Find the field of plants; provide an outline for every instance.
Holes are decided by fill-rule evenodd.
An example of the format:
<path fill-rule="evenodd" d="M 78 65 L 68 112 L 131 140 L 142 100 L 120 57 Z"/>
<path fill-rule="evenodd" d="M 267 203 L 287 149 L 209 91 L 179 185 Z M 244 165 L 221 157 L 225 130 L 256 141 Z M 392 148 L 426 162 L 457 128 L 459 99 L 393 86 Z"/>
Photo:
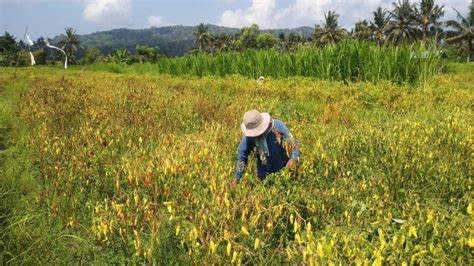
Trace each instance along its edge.
<path fill-rule="evenodd" d="M 51 68 L 1 69 L 0 81 L 0 263 L 29 264 L 149 263 L 158 264 L 274 264 L 281 263 L 383 265 L 450 264 L 467 265 L 473 262 L 474 234 L 473 192 L 474 158 L 474 65 L 451 65 L 447 74 L 437 75 L 421 85 L 408 85 L 400 80 L 369 82 L 341 82 L 300 77 L 282 78 L 267 78 L 262 85 L 245 76 L 201 77 L 126 73 L 120 74 L 84 69 L 63 70 Z M 244 112 L 254 108 L 265 111 L 285 122 L 301 144 L 301 164 L 296 172 L 287 170 L 271 175 L 262 183 L 255 177 L 255 163 L 250 163 L 240 185 L 231 187 L 241 132 L 239 126 Z"/>
<path fill-rule="evenodd" d="M 301 48 L 293 52 L 283 53 L 273 49 L 269 50 L 246 50 L 242 52 L 225 52 L 211 56 L 202 53 L 180 57 L 162 58 L 153 64 L 145 64 L 128 66 L 123 64 L 98 64 L 86 67 L 91 70 L 107 71 L 117 73 L 132 73 L 137 74 L 152 73 L 176 75 L 211 76 L 225 77 L 231 75 L 236 74 L 256 79 L 261 76 L 277 78 L 284 78 L 296 76 L 310 77 L 322 80 L 349 81 L 367 81 L 376 82 L 380 80 L 389 80 L 399 84 L 404 83 L 416 84 L 425 82 L 441 70 L 441 51 L 429 46 L 418 43 L 396 46 L 380 46 L 371 42 L 345 40 L 336 44 L 319 48 Z"/>

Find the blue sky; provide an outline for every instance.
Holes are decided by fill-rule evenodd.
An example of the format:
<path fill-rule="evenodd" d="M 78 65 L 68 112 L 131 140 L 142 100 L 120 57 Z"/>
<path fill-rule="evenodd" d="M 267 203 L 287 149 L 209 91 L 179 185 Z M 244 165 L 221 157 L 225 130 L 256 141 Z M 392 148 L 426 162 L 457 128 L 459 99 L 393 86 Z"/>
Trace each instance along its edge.
<path fill-rule="evenodd" d="M 182 25 L 195 25 L 201 22 L 234 27 L 243 27 L 256 22 L 261 28 L 291 28 L 301 26 L 313 26 L 324 18 L 324 11 L 333 10 L 340 14 L 340 25 L 349 28 L 359 19 L 371 19 L 373 10 L 379 6 L 390 8 L 393 0 L 359 0 L 355 1 L 333 0 L 205 0 L 198 1 L 182 0 L 38 0 L 0 0 L 0 33 L 7 31 L 18 37 L 22 37 L 27 25 L 29 34 L 34 40 L 40 36 L 53 37 L 63 32 L 65 26 L 70 26 L 76 29 L 81 34 L 123 27 L 138 29 L 153 26 Z M 453 18 L 455 14 L 451 7 L 455 8 L 463 13 L 467 13 L 467 8 L 472 0 L 437 0 L 438 4 L 445 5 L 446 14 L 445 19 Z"/>

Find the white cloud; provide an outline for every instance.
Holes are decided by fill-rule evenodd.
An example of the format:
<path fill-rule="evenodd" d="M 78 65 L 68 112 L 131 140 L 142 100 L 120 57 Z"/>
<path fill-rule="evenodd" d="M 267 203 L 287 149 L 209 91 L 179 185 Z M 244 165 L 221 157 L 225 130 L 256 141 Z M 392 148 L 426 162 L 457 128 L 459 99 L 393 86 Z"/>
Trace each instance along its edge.
<path fill-rule="evenodd" d="M 131 0 L 85 0 L 85 8 L 83 12 L 83 18 L 88 21 L 93 22 L 105 24 L 118 25 L 124 25 L 128 23 L 131 19 Z"/>
<path fill-rule="evenodd" d="M 238 9 L 234 11 L 230 10 L 225 11 L 221 16 L 219 24 L 225 26 L 242 27 L 254 23 L 258 24 L 261 28 L 296 27 L 306 25 L 312 26 L 321 22 L 324 18 L 324 13 L 330 10 L 334 10 L 343 17 L 344 15 L 350 18 L 357 17 L 358 20 L 363 16 L 369 16 L 372 14 L 367 10 L 373 10 L 380 5 L 385 6 L 388 1 L 384 0 L 361 0 L 353 2 L 341 0 L 296 0 L 286 7 L 277 8 L 274 0 L 252 0 L 251 6 L 245 9 Z"/>
<path fill-rule="evenodd" d="M 167 21 L 167 20 L 160 16 L 150 16 L 147 18 L 148 24 L 148 26 L 153 27 L 151 26 L 158 27 L 169 26 L 173 24 Z"/>
<path fill-rule="evenodd" d="M 293 0 L 289 5 L 281 7 L 277 7 L 276 0 L 252 0 L 250 6 L 234 10 L 227 10 L 222 13 L 218 24 L 223 26 L 238 27 L 243 27 L 255 23 L 264 28 L 296 27 L 305 25 L 310 26 L 321 23 L 324 19 L 324 13 L 334 9 L 340 16 L 339 23 L 342 27 L 351 28 L 358 20 L 365 19 L 371 20 L 373 16 L 372 12 L 379 6 L 388 9 L 392 9 L 392 3 L 398 0 L 360 0 L 356 1 L 336 0 Z M 454 12 L 451 7 L 459 8 L 461 12 L 465 13 L 467 9 L 468 4 L 466 0 L 439 0 L 434 3 L 445 6 L 446 15 L 445 20 L 454 17 Z"/>
<path fill-rule="evenodd" d="M 224 26 L 235 27 L 240 27 L 247 26 L 254 23 L 258 24 L 261 28 L 267 28 L 272 27 L 274 13 L 276 5 L 276 0 L 252 0 L 251 6 L 245 9 L 238 9 L 234 11 L 230 10 L 225 10 L 221 17 L 219 24 Z"/>

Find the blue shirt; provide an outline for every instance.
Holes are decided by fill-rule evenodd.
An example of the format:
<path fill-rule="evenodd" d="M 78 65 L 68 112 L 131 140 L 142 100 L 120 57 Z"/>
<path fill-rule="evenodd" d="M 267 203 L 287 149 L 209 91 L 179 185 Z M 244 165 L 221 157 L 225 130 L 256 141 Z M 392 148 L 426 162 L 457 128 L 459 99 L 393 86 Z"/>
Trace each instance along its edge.
<path fill-rule="evenodd" d="M 240 180 L 243 174 L 246 165 L 248 161 L 248 157 L 252 150 L 256 150 L 257 164 L 257 175 L 261 180 L 265 179 L 266 175 L 280 171 L 287 163 L 290 158 L 297 160 L 300 154 L 299 143 L 293 136 L 283 122 L 276 119 L 272 121 L 272 127 L 266 137 L 268 149 L 268 155 L 260 151 L 258 151 L 255 142 L 255 137 L 251 137 L 243 136 L 243 137 L 238 147 L 238 158 L 235 176 L 236 180 Z"/>

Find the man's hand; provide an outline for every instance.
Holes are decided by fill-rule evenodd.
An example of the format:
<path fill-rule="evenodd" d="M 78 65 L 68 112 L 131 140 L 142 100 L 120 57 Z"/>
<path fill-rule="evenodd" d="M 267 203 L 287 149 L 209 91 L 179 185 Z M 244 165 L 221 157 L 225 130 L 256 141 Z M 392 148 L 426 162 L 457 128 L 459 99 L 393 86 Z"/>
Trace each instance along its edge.
<path fill-rule="evenodd" d="M 296 170 L 297 163 L 295 159 L 290 159 L 287 163 L 287 167 L 291 170 Z"/>

